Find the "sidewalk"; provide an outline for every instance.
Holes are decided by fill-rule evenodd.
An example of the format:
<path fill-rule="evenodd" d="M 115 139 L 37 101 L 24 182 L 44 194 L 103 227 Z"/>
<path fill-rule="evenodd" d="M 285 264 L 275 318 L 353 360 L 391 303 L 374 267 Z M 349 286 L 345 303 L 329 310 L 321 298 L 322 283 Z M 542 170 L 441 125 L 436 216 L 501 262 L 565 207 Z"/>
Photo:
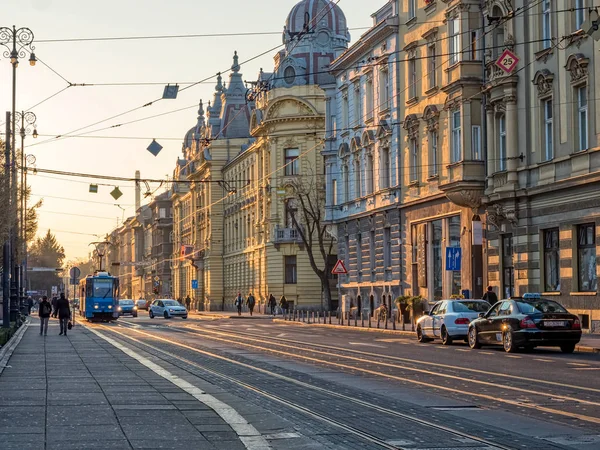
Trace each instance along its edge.
<path fill-rule="evenodd" d="M 0 376 L 0 449 L 5 450 L 66 450 L 99 449 L 105 450 L 160 449 L 243 449 L 244 445 L 225 421 L 212 409 L 132 358 L 79 325 L 69 332 L 67 337 L 58 335 L 58 321 L 51 320 L 47 337 L 39 336 L 39 321 L 34 318 L 29 326 L 24 325 L 16 336 L 23 335 Z M 14 347 L 15 340 L 4 347 Z"/>
<path fill-rule="evenodd" d="M 388 322 L 388 328 L 386 329 L 384 323 L 380 323 L 380 327 L 378 329 L 376 321 L 372 321 L 370 329 L 368 326 L 368 321 L 365 320 L 363 328 L 360 320 L 356 321 L 352 320 L 349 323 L 346 319 L 342 325 L 335 316 L 331 318 L 331 325 L 323 323 L 323 317 L 320 318 L 320 323 L 314 323 L 312 316 L 309 323 L 304 317 L 304 321 L 298 320 L 294 321 L 281 318 L 274 318 L 273 322 L 284 324 L 302 326 L 313 326 L 354 331 L 383 333 L 411 337 L 416 340 L 416 333 L 411 331 L 411 324 L 405 324 L 405 330 L 401 330 L 401 324 L 396 323 L 396 330 L 394 330 L 391 322 Z M 576 352 L 596 353 L 600 353 L 600 335 L 596 334 L 583 334 L 580 342 L 576 347 Z"/>

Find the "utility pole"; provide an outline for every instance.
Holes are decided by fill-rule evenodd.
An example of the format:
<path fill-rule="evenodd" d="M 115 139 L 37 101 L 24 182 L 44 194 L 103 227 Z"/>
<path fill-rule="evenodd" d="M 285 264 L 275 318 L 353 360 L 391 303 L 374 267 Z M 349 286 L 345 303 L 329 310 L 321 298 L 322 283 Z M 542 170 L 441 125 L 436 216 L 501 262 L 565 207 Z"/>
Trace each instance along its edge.
<path fill-rule="evenodd" d="M 3 275 L 2 279 L 3 285 L 3 321 L 2 325 L 5 329 L 10 327 L 10 294 L 11 272 L 11 255 L 10 242 L 11 226 L 10 213 L 7 222 L 8 227 L 7 236 L 3 246 Z M 10 170 L 11 162 L 10 141 L 8 138 L 5 143 L 5 159 L 4 188 L 5 200 L 8 206 L 7 210 L 10 211 Z M 10 112 L 6 112 L 6 136 L 10 136 Z"/>

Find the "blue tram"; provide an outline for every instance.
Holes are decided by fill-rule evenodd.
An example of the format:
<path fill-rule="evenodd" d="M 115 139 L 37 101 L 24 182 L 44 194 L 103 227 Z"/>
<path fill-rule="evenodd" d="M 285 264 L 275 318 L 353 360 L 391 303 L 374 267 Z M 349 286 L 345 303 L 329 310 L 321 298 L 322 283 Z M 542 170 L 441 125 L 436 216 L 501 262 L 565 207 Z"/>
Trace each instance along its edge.
<path fill-rule="evenodd" d="M 84 279 L 80 281 L 80 308 L 79 306 L 80 315 L 90 321 L 112 321 L 118 319 L 119 315 L 118 311 L 119 279 L 106 272 L 97 272 L 93 275 L 89 275 Z"/>

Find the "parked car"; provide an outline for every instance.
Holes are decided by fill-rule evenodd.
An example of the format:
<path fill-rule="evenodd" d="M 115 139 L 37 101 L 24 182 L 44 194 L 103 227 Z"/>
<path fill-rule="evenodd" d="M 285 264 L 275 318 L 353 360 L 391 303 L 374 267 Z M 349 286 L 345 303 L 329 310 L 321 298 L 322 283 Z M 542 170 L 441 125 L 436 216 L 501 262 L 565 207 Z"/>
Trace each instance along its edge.
<path fill-rule="evenodd" d="M 471 348 L 476 349 L 484 345 L 502 345 L 506 352 L 514 352 L 523 347 L 529 351 L 537 346 L 557 346 L 565 353 L 572 353 L 581 338 L 581 324 L 578 316 L 571 314 L 558 302 L 540 297 L 539 294 L 526 294 L 521 298 L 513 298 L 496 303 L 488 312 L 480 314 L 480 317 L 472 322 L 469 327 L 468 341 Z"/>
<path fill-rule="evenodd" d="M 146 310 L 146 312 L 149 308 L 149 302 L 143 299 L 140 299 L 135 302 L 137 307 L 138 307 L 138 310 Z"/>
<path fill-rule="evenodd" d="M 156 299 L 151 305 L 149 311 L 149 316 L 152 320 L 155 317 L 159 317 L 161 316 L 167 319 L 174 317 L 181 317 L 184 319 L 188 319 L 188 313 L 187 309 L 175 300 L 171 299 Z"/>
<path fill-rule="evenodd" d="M 121 316 L 128 314 L 132 315 L 133 317 L 137 317 L 138 315 L 138 308 L 135 304 L 133 300 L 129 299 L 123 299 L 119 300 L 119 305 L 117 309 L 120 317 Z"/>
<path fill-rule="evenodd" d="M 441 339 L 443 345 L 450 345 L 455 340 L 467 340 L 469 325 L 470 322 L 478 317 L 479 313 L 488 311 L 490 307 L 489 302 L 482 300 L 456 299 L 438 301 L 433 307 L 429 313 L 421 317 L 417 321 L 417 337 L 419 342 L 426 342 L 436 339 Z"/>

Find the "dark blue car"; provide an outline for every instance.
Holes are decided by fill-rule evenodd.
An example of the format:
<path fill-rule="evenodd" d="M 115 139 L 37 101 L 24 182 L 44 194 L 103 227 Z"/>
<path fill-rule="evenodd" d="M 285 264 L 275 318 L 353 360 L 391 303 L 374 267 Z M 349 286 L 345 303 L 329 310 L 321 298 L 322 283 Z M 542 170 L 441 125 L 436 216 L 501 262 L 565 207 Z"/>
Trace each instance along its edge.
<path fill-rule="evenodd" d="M 118 309 L 119 316 L 122 316 L 128 314 L 134 316 L 132 317 L 137 317 L 138 313 L 138 309 L 133 300 L 127 299 L 121 299 L 123 300 L 119 300 L 119 304 Z"/>

